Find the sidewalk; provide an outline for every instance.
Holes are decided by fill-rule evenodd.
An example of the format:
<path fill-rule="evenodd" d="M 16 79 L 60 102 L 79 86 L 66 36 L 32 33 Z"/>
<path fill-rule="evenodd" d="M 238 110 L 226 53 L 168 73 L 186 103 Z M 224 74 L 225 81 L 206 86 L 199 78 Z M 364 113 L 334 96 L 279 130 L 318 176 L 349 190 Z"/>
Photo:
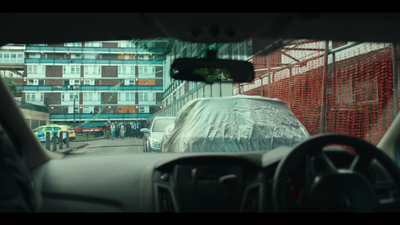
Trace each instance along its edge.
<path fill-rule="evenodd" d="M 59 144 L 57 144 L 56 152 L 63 153 L 67 153 L 84 147 L 88 145 L 88 143 L 86 142 L 80 141 L 82 142 L 71 142 L 69 143 L 69 147 L 65 147 L 67 146 L 63 143 L 62 149 L 59 149 Z M 51 142 L 50 147 L 50 151 L 53 151 L 53 146 Z M 45 143 L 42 143 L 43 147 L 46 148 L 46 147 Z"/>
<path fill-rule="evenodd" d="M 74 140 L 69 143 L 72 143 L 82 142 L 93 141 L 102 139 L 106 139 L 105 138 L 103 135 L 102 137 L 90 139 L 78 140 Z"/>

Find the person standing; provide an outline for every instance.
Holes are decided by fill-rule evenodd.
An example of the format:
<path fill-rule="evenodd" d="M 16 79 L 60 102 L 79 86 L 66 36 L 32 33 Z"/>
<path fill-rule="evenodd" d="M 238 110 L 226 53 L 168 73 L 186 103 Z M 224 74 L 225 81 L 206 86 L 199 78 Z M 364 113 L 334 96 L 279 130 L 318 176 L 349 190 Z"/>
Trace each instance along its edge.
<path fill-rule="evenodd" d="M 106 131 L 107 139 L 110 139 L 111 137 L 111 130 L 110 125 L 108 122 L 106 125 Z"/>
<path fill-rule="evenodd" d="M 106 121 L 102 127 L 104 134 L 105 138 L 107 134 L 106 135 L 107 122 Z"/>
<path fill-rule="evenodd" d="M 129 138 L 131 138 L 131 127 L 129 123 L 127 121 L 125 125 L 126 126 L 127 136 Z"/>
<path fill-rule="evenodd" d="M 133 132 L 135 129 L 131 120 L 129 123 L 131 127 L 131 137 L 133 138 L 134 137 Z"/>
<path fill-rule="evenodd" d="M 116 138 L 119 138 L 120 136 L 120 127 L 118 123 L 116 122 L 115 126 L 116 130 Z"/>
<path fill-rule="evenodd" d="M 113 122 L 110 127 L 111 131 L 111 139 L 114 140 L 115 136 L 115 125 Z"/>
<path fill-rule="evenodd" d="M 121 123 L 120 130 L 121 138 L 124 139 L 125 129 L 124 125 L 125 124 Z"/>
<path fill-rule="evenodd" d="M 137 131 L 137 135 L 139 139 L 141 136 L 140 128 L 141 130 L 141 125 L 139 121 L 138 120 L 136 125 Z"/>

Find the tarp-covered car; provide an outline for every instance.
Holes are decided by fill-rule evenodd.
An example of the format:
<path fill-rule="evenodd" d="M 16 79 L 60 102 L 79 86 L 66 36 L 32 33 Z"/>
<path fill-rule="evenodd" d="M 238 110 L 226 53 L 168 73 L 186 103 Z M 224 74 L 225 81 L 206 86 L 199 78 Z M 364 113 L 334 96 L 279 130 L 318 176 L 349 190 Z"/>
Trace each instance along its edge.
<path fill-rule="evenodd" d="M 279 100 L 256 96 L 252 96 L 236 95 L 238 96 L 215 98 L 201 98 L 193 100 L 184 105 L 182 109 L 178 112 L 175 122 L 165 129 L 164 135 L 161 148 L 161 152 L 239 152 L 272 150 L 280 146 L 293 146 L 306 139 L 310 136 L 306 129 L 291 111 L 285 102 Z"/>

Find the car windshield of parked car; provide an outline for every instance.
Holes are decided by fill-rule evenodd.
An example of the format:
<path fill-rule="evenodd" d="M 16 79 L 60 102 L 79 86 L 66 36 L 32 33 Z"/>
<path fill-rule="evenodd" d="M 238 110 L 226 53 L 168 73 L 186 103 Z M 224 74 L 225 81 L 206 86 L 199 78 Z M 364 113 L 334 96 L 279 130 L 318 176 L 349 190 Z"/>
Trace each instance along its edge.
<path fill-rule="evenodd" d="M 303 127 L 310 136 L 322 133 L 337 133 L 358 137 L 376 146 L 399 111 L 397 75 L 399 61 L 395 53 L 399 46 L 389 43 L 296 39 L 267 40 L 252 38 L 236 43 L 190 43 L 171 38 L 144 39 L 32 44 L 21 45 L 9 44 L 0 49 L 0 64 L 20 66 L 1 73 L 31 129 L 50 124 L 66 125 L 75 130 L 76 138 L 73 142 L 77 145 L 82 140 L 94 140 L 77 153 L 83 154 L 116 151 L 143 153 L 143 142 L 141 128 L 150 128 L 151 122 L 155 120 L 152 132 L 163 132 L 171 137 L 188 139 L 180 141 L 211 140 L 227 144 L 234 142 L 244 150 L 260 149 L 242 143 L 268 143 L 268 137 L 283 139 L 282 143 L 296 143 L 283 140 L 286 137 L 298 137 L 288 135 L 289 130 Z M 216 50 L 218 59 L 248 61 L 253 65 L 255 78 L 252 82 L 240 83 L 223 82 L 216 83 L 176 80 L 170 77 L 171 65 L 177 58 L 205 58 L 208 50 Z M 234 101 L 219 102 L 211 107 L 192 103 L 197 99 L 217 99 L 232 96 L 249 96 L 282 101 L 286 110 L 278 111 L 272 106 Z M 217 116 L 223 109 L 236 117 L 236 122 L 231 117 Z M 115 131 L 108 131 L 104 123 L 115 124 Z M 174 120 L 157 120 L 157 117 L 178 117 Z M 163 131 L 172 123 L 176 124 L 167 134 Z M 192 129 L 198 132 L 184 132 L 183 127 Z M 288 123 L 293 114 L 296 123 Z M 276 113 L 272 116 L 261 115 L 265 113 Z M 205 132 L 199 132 L 204 127 L 210 128 Z M 204 146 L 211 143 L 203 142 L 200 146 Z M 134 146 L 128 149 L 126 145 Z"/>
<path fill-rule="evenodd" d="M 152 131 L 155 132 L 164 132 L 165 128 L 170 125 L 174 122 L 174 119 L 159 119 L 157 120 L 156 120 Z"/>

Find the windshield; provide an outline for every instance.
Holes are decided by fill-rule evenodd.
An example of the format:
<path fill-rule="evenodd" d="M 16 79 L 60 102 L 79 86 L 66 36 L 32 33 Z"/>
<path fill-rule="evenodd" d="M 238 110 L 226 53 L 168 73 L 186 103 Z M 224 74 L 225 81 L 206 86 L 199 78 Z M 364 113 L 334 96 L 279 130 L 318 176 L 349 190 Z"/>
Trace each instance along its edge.
<path fill-rule="evenodd" d="M 363 42 L 297 39 L 266 40 L 249 39 L 239 43 L 190 43 L 172 39 L 155 38 L 113 41 L 29 44 L 23 46 L 9 45 L 2 48 L 0 54 L 0 64 L 19 64 L 18 68 L 2 71 L 2 76 L 12 92 L 31 129 L 51 124 L 70 126 L 77 135 L 69 141 L 78 145 L 78 141 L 94 139 L 87 145 L 99 152 L 123 149 L 117 146 L 135 146 L 128 151 L 142 153 L 143 146 L 150 145 L 145 133 L 140 132 L 140 128 L 148 128 L 157 117 L 176 117 L 176 121 L 163 118 L 154 122 L 153 132 L 165 132 L 161 150 L 165 144 L 172 148 L 188 148 L 173 150 L 186 152 L 194 146 L 200 151 L 211 149 L 233 152 L 273 150 L 282 145 L 292 146 L 310 136 L 322 133 L 338 133 L 358 137 L 376 146 L 399 111 L 398 86 L 396 78 L 398 60 L 393 53 L 395 49 L 391 43 L 373 43 Z M 170 77 L 171 65 L 176 58 L 204 58 L 208 50 L 217 50 L 217 58 L 252 62 L 255 75 L 254 81 L 246 83 L 232 83 L 225 73 L 221 73 L 221 82 L 211 84 L 203 82 L 174 80 Z M 239 95 L 254 98 L 247 101 L 233 99 Z M 281 107 L 270 103 L 270 99 L 282 102 Z M 84 147 L 79 153 L 89 154 Z M 112 147 L 105 141 L 114 140 Z M 114 124 L 110 130 L 108 124 Z M 160 143 L 151 143 L 156 147 Z"/>
<path fill-rule="evenodd" d="M 153 129 L 152 131 L 155 132 L 164 132 L 165 128 L 170 125 L 174 122 L 174 119 L 157 119 L 154 124 Z"/>

